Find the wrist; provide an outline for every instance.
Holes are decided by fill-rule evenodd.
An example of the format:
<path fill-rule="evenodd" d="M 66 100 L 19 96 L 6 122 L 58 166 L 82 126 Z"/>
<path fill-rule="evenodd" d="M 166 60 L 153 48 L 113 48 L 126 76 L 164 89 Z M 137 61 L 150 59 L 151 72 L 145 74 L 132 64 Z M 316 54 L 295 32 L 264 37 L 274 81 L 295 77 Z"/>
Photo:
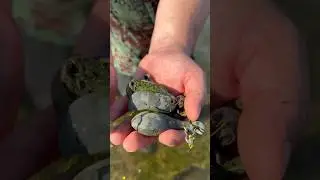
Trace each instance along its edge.
<path fill-rule="evenodd" d="M 170 37 L 168 35 L 168 37 L 156 39 L 157 40 L 152 40 L 149 50 L 149 53 L 161 52 L 165 51 L 174 52 L 185 53 L 183 54 L 191 55 L 192 51 L 192 46 L 188 45 L 188 43 L 183 43 L 175 41 Z"/>
<path fill-rule="evenodd" d="M 152 36 L 149 52 L 153 52 L 155 50 L 162 49 L 170 47 L 183 52 L 189 55 L 192 53 L 195 44 L 198 36 L 203 26 L 205 21 L 209 14 L 210 8 L 210 0 L 192 0 L 186 4 L 183 0 L 168 1 L 170 0 L 161 0 L 159 3 L 157 8 L 155 24 Z"/>

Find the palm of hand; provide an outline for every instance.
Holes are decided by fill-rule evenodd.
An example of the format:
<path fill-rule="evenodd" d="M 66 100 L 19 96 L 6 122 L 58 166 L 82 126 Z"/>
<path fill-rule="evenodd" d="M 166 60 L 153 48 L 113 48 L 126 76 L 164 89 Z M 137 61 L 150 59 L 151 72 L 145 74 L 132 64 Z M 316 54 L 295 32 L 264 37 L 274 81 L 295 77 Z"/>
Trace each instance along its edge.
<path fill-rule="evenodd" d="M 137 77 L 141 77 L 146 73 L 150 74 L 150 75 L 154 81 L 165 86 L 173 92 L 173 93 L 178 94 L 182 93 L 186 96 L 185 103 L 186 114 L 190 120 L 196 120 L 199 115 L 205 89 L 204 77 L 201 68 L 194 63 L 189 57 L 181 53 L 165 51 L 167 52 L 150 54 L 143 58 L 140 64 L 140 68 L 137 73 Z M 111 133 L 111 141 L 116 145 L 122 144 L 127 151 L 135 151 L 155 141 L 155 137 L 147 137 L 139 134 L 130 127 L 130 123 L 125 123 L 121 125 Z M 184 141 L 185 135 L 183 131 L 173 130 L 167 130 L 159 135 L 159 141 L 164 144 L 170 146 L 178 145 Z"/>

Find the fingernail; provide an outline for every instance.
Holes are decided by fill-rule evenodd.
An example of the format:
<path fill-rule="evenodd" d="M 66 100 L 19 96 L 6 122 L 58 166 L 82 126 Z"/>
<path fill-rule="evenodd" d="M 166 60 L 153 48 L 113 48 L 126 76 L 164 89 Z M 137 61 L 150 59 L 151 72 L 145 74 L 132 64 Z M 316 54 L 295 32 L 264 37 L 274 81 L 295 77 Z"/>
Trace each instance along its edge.
<path fill-rule="evenodd" d="M 182 131 L 178 133 L 177 136 L 174 137 L 170 143 L 170 144 L 167 145 L 171 147 L 177 146 L 183 143 L 183 142 L 185 138 L 185 133 Z"/>

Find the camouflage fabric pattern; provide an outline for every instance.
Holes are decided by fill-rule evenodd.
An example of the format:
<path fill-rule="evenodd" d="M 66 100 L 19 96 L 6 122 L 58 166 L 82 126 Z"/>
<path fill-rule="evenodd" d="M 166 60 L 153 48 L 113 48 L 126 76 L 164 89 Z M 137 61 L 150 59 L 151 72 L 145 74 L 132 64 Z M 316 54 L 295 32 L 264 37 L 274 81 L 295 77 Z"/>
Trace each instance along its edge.
<path fill-rule="evenodd" d="M 111 34 L 110 32 L 111 52 L 111 62 L 114 66 L 117 72 L 123 75 L 132 76 L 135 72 L 140 61 L 142 57 L 146 55 L 149 47 L 154 25 L 155 14 L 158 2 L 159 1 L 145 0 L 111 0 L 110 24 Z"/>

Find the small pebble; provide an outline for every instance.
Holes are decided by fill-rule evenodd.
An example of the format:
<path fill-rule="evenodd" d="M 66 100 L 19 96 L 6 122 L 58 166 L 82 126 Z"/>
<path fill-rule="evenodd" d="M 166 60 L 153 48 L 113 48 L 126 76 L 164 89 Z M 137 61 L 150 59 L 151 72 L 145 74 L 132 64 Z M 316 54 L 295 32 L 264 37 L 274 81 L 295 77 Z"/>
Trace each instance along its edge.
<path fill-rule="evenodd" d="M 140 169 L 138 169 L 138 173 L 141 173 L 142 170 Z"/>

